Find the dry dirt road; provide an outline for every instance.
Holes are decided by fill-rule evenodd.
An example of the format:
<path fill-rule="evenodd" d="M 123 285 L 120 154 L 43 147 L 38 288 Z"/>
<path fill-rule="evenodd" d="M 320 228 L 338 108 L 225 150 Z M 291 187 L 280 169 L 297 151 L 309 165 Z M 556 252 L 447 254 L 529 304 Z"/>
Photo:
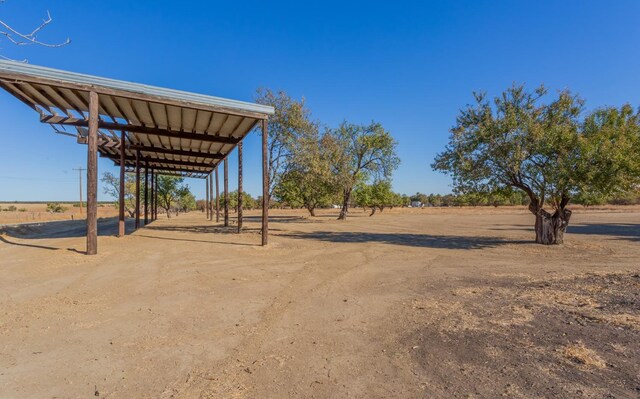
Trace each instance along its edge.
<path fill-rule="evenodd" d="M 520 209 L 394 210 L 370 217 L 356 210 L 347 222 L 337 222 L 330 211 L 311 219 L 296 211 L 273 211 L 271 245 L 260 248 L 257 214 L 250 213 L 246 231 L 241 236 L 209 222 L 198 212 L 158 221 L 122 239 L 116 238 L 114 220 L 102 220 L 98 256 L 84 256 L 84 229 L 78 221 L 5 228 L 0 237 L 0 398 L 493 398 L 497 397 L 638 398 L 640 389 L 640 211 L 623 209 L 575 212 L 564 246 L 544 247 L 532 243 L 531 215 Z"/>

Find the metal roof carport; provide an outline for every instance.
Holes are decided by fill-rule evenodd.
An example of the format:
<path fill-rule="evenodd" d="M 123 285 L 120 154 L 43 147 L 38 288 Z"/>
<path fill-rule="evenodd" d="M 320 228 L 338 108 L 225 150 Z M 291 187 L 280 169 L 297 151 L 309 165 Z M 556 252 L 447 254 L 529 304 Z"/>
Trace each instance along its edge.
<path fill-rule="evenodd" d="M 262 130 L 263 181 L 262 244 L 267 245 L 268 225 L 267 121 L 274 112 L 274 107 L 75 73 L 16 62 L 0 60 L 0 87 L 39 113 L 41 122 L 56 126 L 75 128 L 78 142 L 88 144 L 87 175 L 87 254 L 97 254 L 97 154 L 113 160 L 120 168 L 120 236 L 124 235 L 124 170 L 136 171 L 137 193 L 136 229 L 140 225 L 140 169 L 145 168 L 145 222 L 149 206 L 147 200 L 151 201 L 151 220 L 157 216 L 156 179 L 160 173 L 207 179 L 207 213 L 212 218 L 211 202 L 214 170 L 217 187 L 218 165 L 224 162 L 225 196 L 227 192 L 228 154 L 238 146 L 239 164 L 239 193 L 242 193 L 242 139 L 259 124 Z M 239 195 L 238 231 L 242 226 L 242 196 Z M 228 225 L 228 209 L 225 210 L 225 225 Z"/>

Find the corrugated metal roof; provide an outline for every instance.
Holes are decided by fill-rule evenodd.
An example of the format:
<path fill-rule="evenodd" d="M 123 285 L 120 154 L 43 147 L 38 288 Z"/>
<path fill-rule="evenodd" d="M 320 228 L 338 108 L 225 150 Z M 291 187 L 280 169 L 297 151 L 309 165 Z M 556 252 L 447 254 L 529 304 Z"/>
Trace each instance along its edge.
<path fill-rule="evenodd" d="M 79 142 L 84 144 L 88 125 L 89 91 L 98 93 L 100 113 L 98 151 L 118 164 L 120 151 L 120 131 L 125 131 L 125 162 L 127 166 L 135 165 L 136 154 L 140 155 L 142 165 L 156 170 L 201 177 L 211 172 L 259 122 L 275 112 L 273 107 L 108 79 L 8 61 L 0 61 L 0 87 L 39 112 L 41 122 L 76 128 Z"/>
<path fill-rule="evenodd" d="M 176 99 L 190 103 L 223 107 L 270 115 L 274 114 L 274 108 L 270 106 L 228 99 L 183 91 L 118 80 L 71 72 L 7 60 L 0 60 L 0 71 L 4 72 L 22 74 L 40 78 L 55 80 L 77 84 L 108 88 L 170 99 Z"/>

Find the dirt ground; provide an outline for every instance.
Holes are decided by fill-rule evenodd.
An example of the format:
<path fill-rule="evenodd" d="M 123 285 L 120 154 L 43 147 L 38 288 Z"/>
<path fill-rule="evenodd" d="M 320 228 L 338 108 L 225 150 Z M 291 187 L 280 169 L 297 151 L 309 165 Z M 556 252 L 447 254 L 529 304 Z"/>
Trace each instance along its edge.
<path fill-rule="evenodd" d="M 308 218 L 300 211 L 272 211 L 270 246 L 259 247 L 258 213 L 249 211 L 243 235 L 207 221 L 200 212 L 157 221 L 124 238 L 113 237 L 117 227 L 114 219 L 101 219 L 98 256 L 84 256 L 83 221 L 65 221 L 6 227 L 0 235 L 0 398 L 519 398 L 640 398 L 640 208 L 618 208 L 575 211 L 564 246 L 546 247 L 533 244 L 532 216 L 523 209 L 472 209 L 395 209 L 370 217 L 355 209 L 347 222 L 335 221 L 335 211 L 323 211 L 318 218 Z"/>

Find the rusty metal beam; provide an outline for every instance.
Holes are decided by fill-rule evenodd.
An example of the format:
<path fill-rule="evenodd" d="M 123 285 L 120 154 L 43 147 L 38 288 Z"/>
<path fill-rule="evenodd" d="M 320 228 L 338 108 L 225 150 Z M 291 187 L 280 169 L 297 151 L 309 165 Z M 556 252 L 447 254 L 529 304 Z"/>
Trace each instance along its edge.
<path fill-rule="evenodd" d="M 262 215 L 262 245 L 264 246 L 268 244 L 268 215 L 270 198 L 269 197 L 269 185 L 268 162 L 268 123 L 266 119 L 262 121 L 262 174 L 263 182 Z"/>
<path fill-rule="evenodd" d="M 224 226 L 227 227 L 229 226 L 229 201 L 228 178 L 228 158 L 225 158 L 223 162 L 224 162 L 224 166 L 223 170 L 224 178 L 223 176 L 224 184 Z"/>
<path fill-rule="evenodd" d="M 213 168 L 215 165 L 211 163 L 207 163 L 186 161 L 164 159 L 147 157 L 140 157 L 140 162 L 152 164 L 161 164 L 181 166 L 189 166 L 203 168 Z M 115 161 L 120 161 L 120 156 L 113 154 L 104 152 L 99 155 L 102 157 L 111 159 Z M 135 161 L 136 157 L 125 155 L 124 160 L 126 162 L 130 162 Z M 203 173 L 207 173 L 207 171 L 202 171 Z"/>
<path fill-rule="evenodd" d="M 125 236 L 125 195 L 125 147 L 124 143 L 125 133 L 124 131 L 121 132 L 120 149 L 120 170 L 119 193 L 119 212 L 118 235 L 120 238 Z"/>
<path fill-rule="evenodd" d="M 214 154 L 204 152 L 184 150 L 164 148 L 147 146 L 137 145 L 128 145 L 127 148 L 134 151 L 138 150 L 142 152 L 151 152 L 165 154 L 184 156 L 205 158 L 214 159 L 223 159 L 224 155 L 218 153 Z"/>
<path fill-rule="evenodd" d="M 165 137 L 179 138 L 195 140 L 200 140 L 206 142 L 229 144 L 237 144 L 242 139 L 231 137 L 225 137 L 207 134 L 201 134 L 180 130 L 164 129 L 156 127 L 140 126 L 128 124 L 124 124 L 112 122 L 100 121 L 98 126 L 100 129 L 115 130 L 124 130 L 131 133 L 160 136 Z M 81 127 L 85 127 L 89 125 L 87 120 L 70 117 L 65 117 L 57 115 L 47 115 L 40 118 L 41 122 L 45 123 Z"/>
<path fill-rule="evenodd" d="M 241 233 L 243 222 L 243 144 L 244 143 L 240 142 L 237 147 L 238 151 L 238 192 L 237 215 L 237 232 Z"/>

